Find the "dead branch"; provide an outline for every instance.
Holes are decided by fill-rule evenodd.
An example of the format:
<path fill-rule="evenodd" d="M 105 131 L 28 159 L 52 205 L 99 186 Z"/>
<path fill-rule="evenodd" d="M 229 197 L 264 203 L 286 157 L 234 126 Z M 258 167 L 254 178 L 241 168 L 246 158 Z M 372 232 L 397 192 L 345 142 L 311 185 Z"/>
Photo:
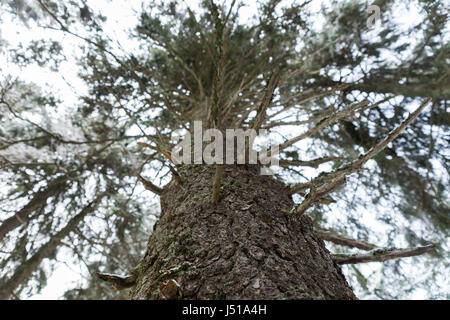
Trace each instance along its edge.
<path fill-rule="evenodd" d="M 144 142 L 138 142 L 138 146 L 139 145 L 143 147 L 146 147 L 159 152 L 172 163 L 174 163 L 171 155 L 170 152 L 167 151 L 160 146 L 159 145 L 153 146 Z"/>
<path fill-rule="evenodd" d="M 412 248 L 401 249 L 391 248 L 387 248 L 375 249 L 365 254 L 357 254 L 351 255 L 339 254 L 333 255 L 334 260 L 339 264 L 354 264 L 372 262 L 383 262 L 388 260 L 409 257 L 421 255 L 425 253 L 433 251 L 436 245 L 427 245 L 427 246 Z"/>
<path fill-rule="evenodd" d="M 362 241 L 349 238 L 343 236 L 327 230 L 321 229 L 316 230 L 316 231 L 319 237 L 323 240 L 333 242 L 333 243 L 349 247 L 362 249 L 363 250 L 372 250 L 376 248 L 378 246 L 368 243 Z"/>
<path fill-rule="evenodd" d="M 96 273 L 97 277 L 102 280 L 111 284 L 113 290 L 120 290 L 124 289 L 129 288 L 135 285 L 136 280 L 136 276 L 134 275 L 123 276 L 105 273 Z"/>
<path fill-rule="evenodd" d="M 317 168 L 320 164 L 332 161 L 338 161 L 343 159 L 340 157 L 324 157 L 322 158 L 318 158 L 318 159 L 302 161 L 303 160 L 286 160 L 280 159 L 279 161 L 279 165 L 282 166 L 307 166 L 315 168 Z"/>
<path fill-rule="evenodd" d="M 319 188 L 312 188 L 310 192 L 306 195 L 305 199 L 296 207 L 295 212 L 301 215 L 309 208 L 313 205 L 318 202 L 318 200 L 322 198 L 331 192 L 335 190 L 340 186 L 344 184 L 346 180 L 345 176 L 325 184 Z"/>
<path fill-rule="evenodd" d="M 139 173 L 138 176 L 139 181 L 141 181 L 146 189 L 149 190 L 158 195 L 160 195 L 163 193 L 163 189 L 155 185 L 151 182 L 142 177 Z"/>
<path fill-rule="evenodd" d="M 173 166 L 169 165 L 169 169 L 171 172 L 173 176 L 173 177 L 178 184 L 181 184 L 182 183 L 182 179 L 179 173 L 178 172 Z"/>

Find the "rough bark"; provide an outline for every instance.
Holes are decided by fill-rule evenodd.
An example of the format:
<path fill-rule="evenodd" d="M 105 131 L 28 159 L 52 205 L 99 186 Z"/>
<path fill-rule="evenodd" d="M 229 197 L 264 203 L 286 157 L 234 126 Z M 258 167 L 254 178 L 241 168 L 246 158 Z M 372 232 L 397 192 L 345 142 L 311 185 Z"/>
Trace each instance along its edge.
<path fill-rule="evenodd" d="M 313 229 L 312 221 L 306 215 L 300 216 L 289 213 L 294 204 L 290 198 L 288 188 L 269 176 L 261 176 L 257 166 L 240 165 L 224 167 L 219 200 L 215 205 L 211 200 L 212 185 L 216 166 L 200 166 L 185 166 L 178 168 L 183 180 L 183 184 L 172 183 L 165 188 L 161 196 L 162 215 L 149 239 L 146 254 L 134 272 L 136 276 L 136 285 L 131 293 L 132 299 L 356 299 L 341 271 Z"/>

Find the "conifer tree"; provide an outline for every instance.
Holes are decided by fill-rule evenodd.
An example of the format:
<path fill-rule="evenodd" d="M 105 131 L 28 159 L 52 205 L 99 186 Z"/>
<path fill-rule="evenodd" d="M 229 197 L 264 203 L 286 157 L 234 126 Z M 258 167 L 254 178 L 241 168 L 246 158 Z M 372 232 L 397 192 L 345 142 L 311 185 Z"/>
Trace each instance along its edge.
<path fill-rule="evenodd" d="M 33 32 L 48 31 L 42 38 L 16 44 L 0 42 L 6 65 L 1 67 L 0 92 L 0 244 L 0 299 L 22 298 L 40 291 L 60 261 L 84 267 L 84 286 L 68 289 L 64 298 L 208 299 L 338 299 L 406 297 L 421 287 L 429 298 L 444 298 L 442 285 L 449 223 L 448 186 L 448 103 L 450 99 L 448 15 L 444 1 L 325 1 L 318 12 L 314 1 L 264 0 L 248 6 L 244 1 L 201 1 L 195 4 L 178 1 L 145 1 L 125 45 L 112 37 L 110 19 L 84 1 L 12 0 L 1 3 L 3 23 L 15 23 Z M 261 175 L 262 163 L 226 164 L 178 164 L 172 152 L 182 137 L 194 136 L 194 121 L 202 121 L 201 130 L 216 129 L 225 137 L 226 129 L 268 130 L 268 143 L 279 147 L 269 155 L 280 160 L 274 175 Z M 72 105 L 43 82 L 31 83 L 12 69 L 24 70 L 35 65 L 64 80 L 65 66 L 76 67 L 77 80 L 67 81 L 77 99 Z M 402 276 L 409 269 L 427 270 L 425 281 Z M 379 282 L 373 282 L 365 263 L 384 262 L 377 271 Z M 414 9 L 418 20 L 406 27 L 403 15 Z M 370 8 L 379 9 L 380 16 L 371 16 Z"/>

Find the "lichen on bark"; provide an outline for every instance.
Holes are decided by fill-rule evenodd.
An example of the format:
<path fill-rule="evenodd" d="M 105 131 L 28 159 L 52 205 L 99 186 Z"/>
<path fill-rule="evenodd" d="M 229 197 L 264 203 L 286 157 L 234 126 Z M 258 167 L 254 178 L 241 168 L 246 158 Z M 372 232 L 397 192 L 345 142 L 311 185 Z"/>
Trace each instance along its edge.
<path fill-rule="evenodd" d="M 294 204 L 285 185 L 270 176 L 261 176 L 258 165 L 243 165 L 225 166 L 219 201 L 215 204 L 210 201 L 212 183 L 216 166 L 189 165 L 178 168 L 184 180 L 182 184 L 170 184 L 161 195 L 162 214 L 149 239 L 147 250 L 138 268 L 136 285 L 130 296 L 135 299 L 356 299 L 338 266 L 315 232 L 310 218 L 305 215 L 299 216 L 288 212 Z"/>

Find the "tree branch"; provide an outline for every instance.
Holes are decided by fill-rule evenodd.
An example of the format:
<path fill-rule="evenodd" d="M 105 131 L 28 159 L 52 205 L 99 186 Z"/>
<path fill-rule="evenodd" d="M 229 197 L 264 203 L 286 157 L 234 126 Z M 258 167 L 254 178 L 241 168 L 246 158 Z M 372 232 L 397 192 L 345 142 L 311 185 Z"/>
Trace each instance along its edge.
<path fill-rule="evenodd" d="M 68 187 L 68 183 L 69 177 L 65 175 L 59 177 L 52 181 L 48 183 L 47 187 L 36 192 L 31 199 L 23 208 L 18 211 L 12 216 L 2 221 L 0 225 L 0 243 L 7 234 L 24 223 L 29 217 L 31 213 L 37 209 L 46 205 L 48 199 L 54 196 L 59 193 L 65 191 Z"/>
<path fill-rule="evenodd" d="M 320 176 L 314 180 L 297 188 L 299 190 L 303 190 L 308 187 L 311 187 L 311 190 L 305 198 L 304 201 L 297 206 L 296 213 L 302 214 L 315 203 L 317 199 L 322 197 L 336 189 L 341 184 L 345 183 L 346 177 L 350 174 L 359 171 L 365 163 L 376 155 L 398 136 L 409 124 L 415 120 L 432 99 L 428 98 L 396 128 L 389 133 L 385 138 L 374 146 L 364 154 L 350 164 L 339 169 L 331 173 L 327 173 Z"/>
<path fill-rule="evenodd" d="M 323 240 L 333 242 L 333 243 L 349 247 L 362 249 L 363 250 L 372 250 L 378 247 L 375 245 L 358 240 L 348 238 L 330 231 L 322 229 L 317 229 L 316 231 L 319 237 Z"/>
<path fill-rule="evenodd" d="M 275 91 L 278 85 L 279 79 L 279 71 L 277 68 L 271 75 L 267 83 L 267 86 L 262 100 L 258 108 L 253 127 L 257 132 L 265 121 L 266 115 L 266 111 L 269 106 L 272 102 Z"/>
<path fill-rule="evenodd" d="M 315 134 L 324 128 L 335 122 L 340 119 L 351 115 L 360 110 L 368 108 L 369 103 L 367 100 L 363 100 L 363 101 L 353 104 L 345 109 L 341 110 L 319 122 L 316 126 L 308 130 L 304 133 L 285 142 L 278 147 L 279 152 L 289 147 L 295 143 L 301 140 L 311 136 Z M 378 104 L 376 104 L 369 106 L 371 108 Z"/>
<path fill-rule="evenodd" d="M 96 273 L 97 277 L 102 280 L 106 282 L 111 283 L 113 290 L 120 290 L 124 289 L 129 288 L 135 285 L 136 279 L 136 275 L 132 275 L 124 276 L 117 275 L 105 273 Z"/>
<path fill-rule="evenodd" d="M 425 253 L 433 251 L 436 245 L 427 245 L 427 246 L 412 248 L 401 249 L 391 248 L 374 249 L 366 254 L 359 255 L 357 254 L 351 255 L 339 254 L 333 255 L 334 260 L 339 264 L 354 264 L 372 262 L 382 262 L 393 259 L 409 257 L 421 255 Z"/>
<path fill-rule="evenodd" d="M 160 195 L 163 193 L 163 189 L 157 186 L 151 182 L 142 177 L 139 173 L 138 176 L 139 181 L 141 181 L 146 189 L 149 190 L 158 195 Z"/>
<path fill-rule="evenodd" d="M 9 298 L 20 285 L 26 283 L 33 273 L 45 258 L 49 256 L 55 249 L 57 249 L 62 239 L 71 233 L 86 216 L 96 210 L 101 201 L 106 194 L 106 192 L 100 194 L 85 207 L 76 215 L 72 218 L 69 221 L 62 229 L 55 234 L 50 236 L 50 239 L 37 250 L 35 254 L 21 264 L 10 278 L 5 280 L 0 287 L 0 300 L 5 300 Z"/>
<path fill-rule="evenodd" d="M 223 164 L 218 164 L 216 167 L 215 175 L 212 189 L 212 193 L 211 202 L 213 203 L 217 203 L 219 198 L 221 183 L 224 168 Z"/>
<path fill-rule="evenodd" d="M 322 157 L 324 158 L 320 158 L 311 160 L 301 161 L 303 160 L 286 160 L 280 159 L 279 161 L 279 165 L 282 166 L 307 166 L 315 168 L 317 168 L 320 164 L 332 161 L 338 161 L 343 159 L 340 157 Z"/>

